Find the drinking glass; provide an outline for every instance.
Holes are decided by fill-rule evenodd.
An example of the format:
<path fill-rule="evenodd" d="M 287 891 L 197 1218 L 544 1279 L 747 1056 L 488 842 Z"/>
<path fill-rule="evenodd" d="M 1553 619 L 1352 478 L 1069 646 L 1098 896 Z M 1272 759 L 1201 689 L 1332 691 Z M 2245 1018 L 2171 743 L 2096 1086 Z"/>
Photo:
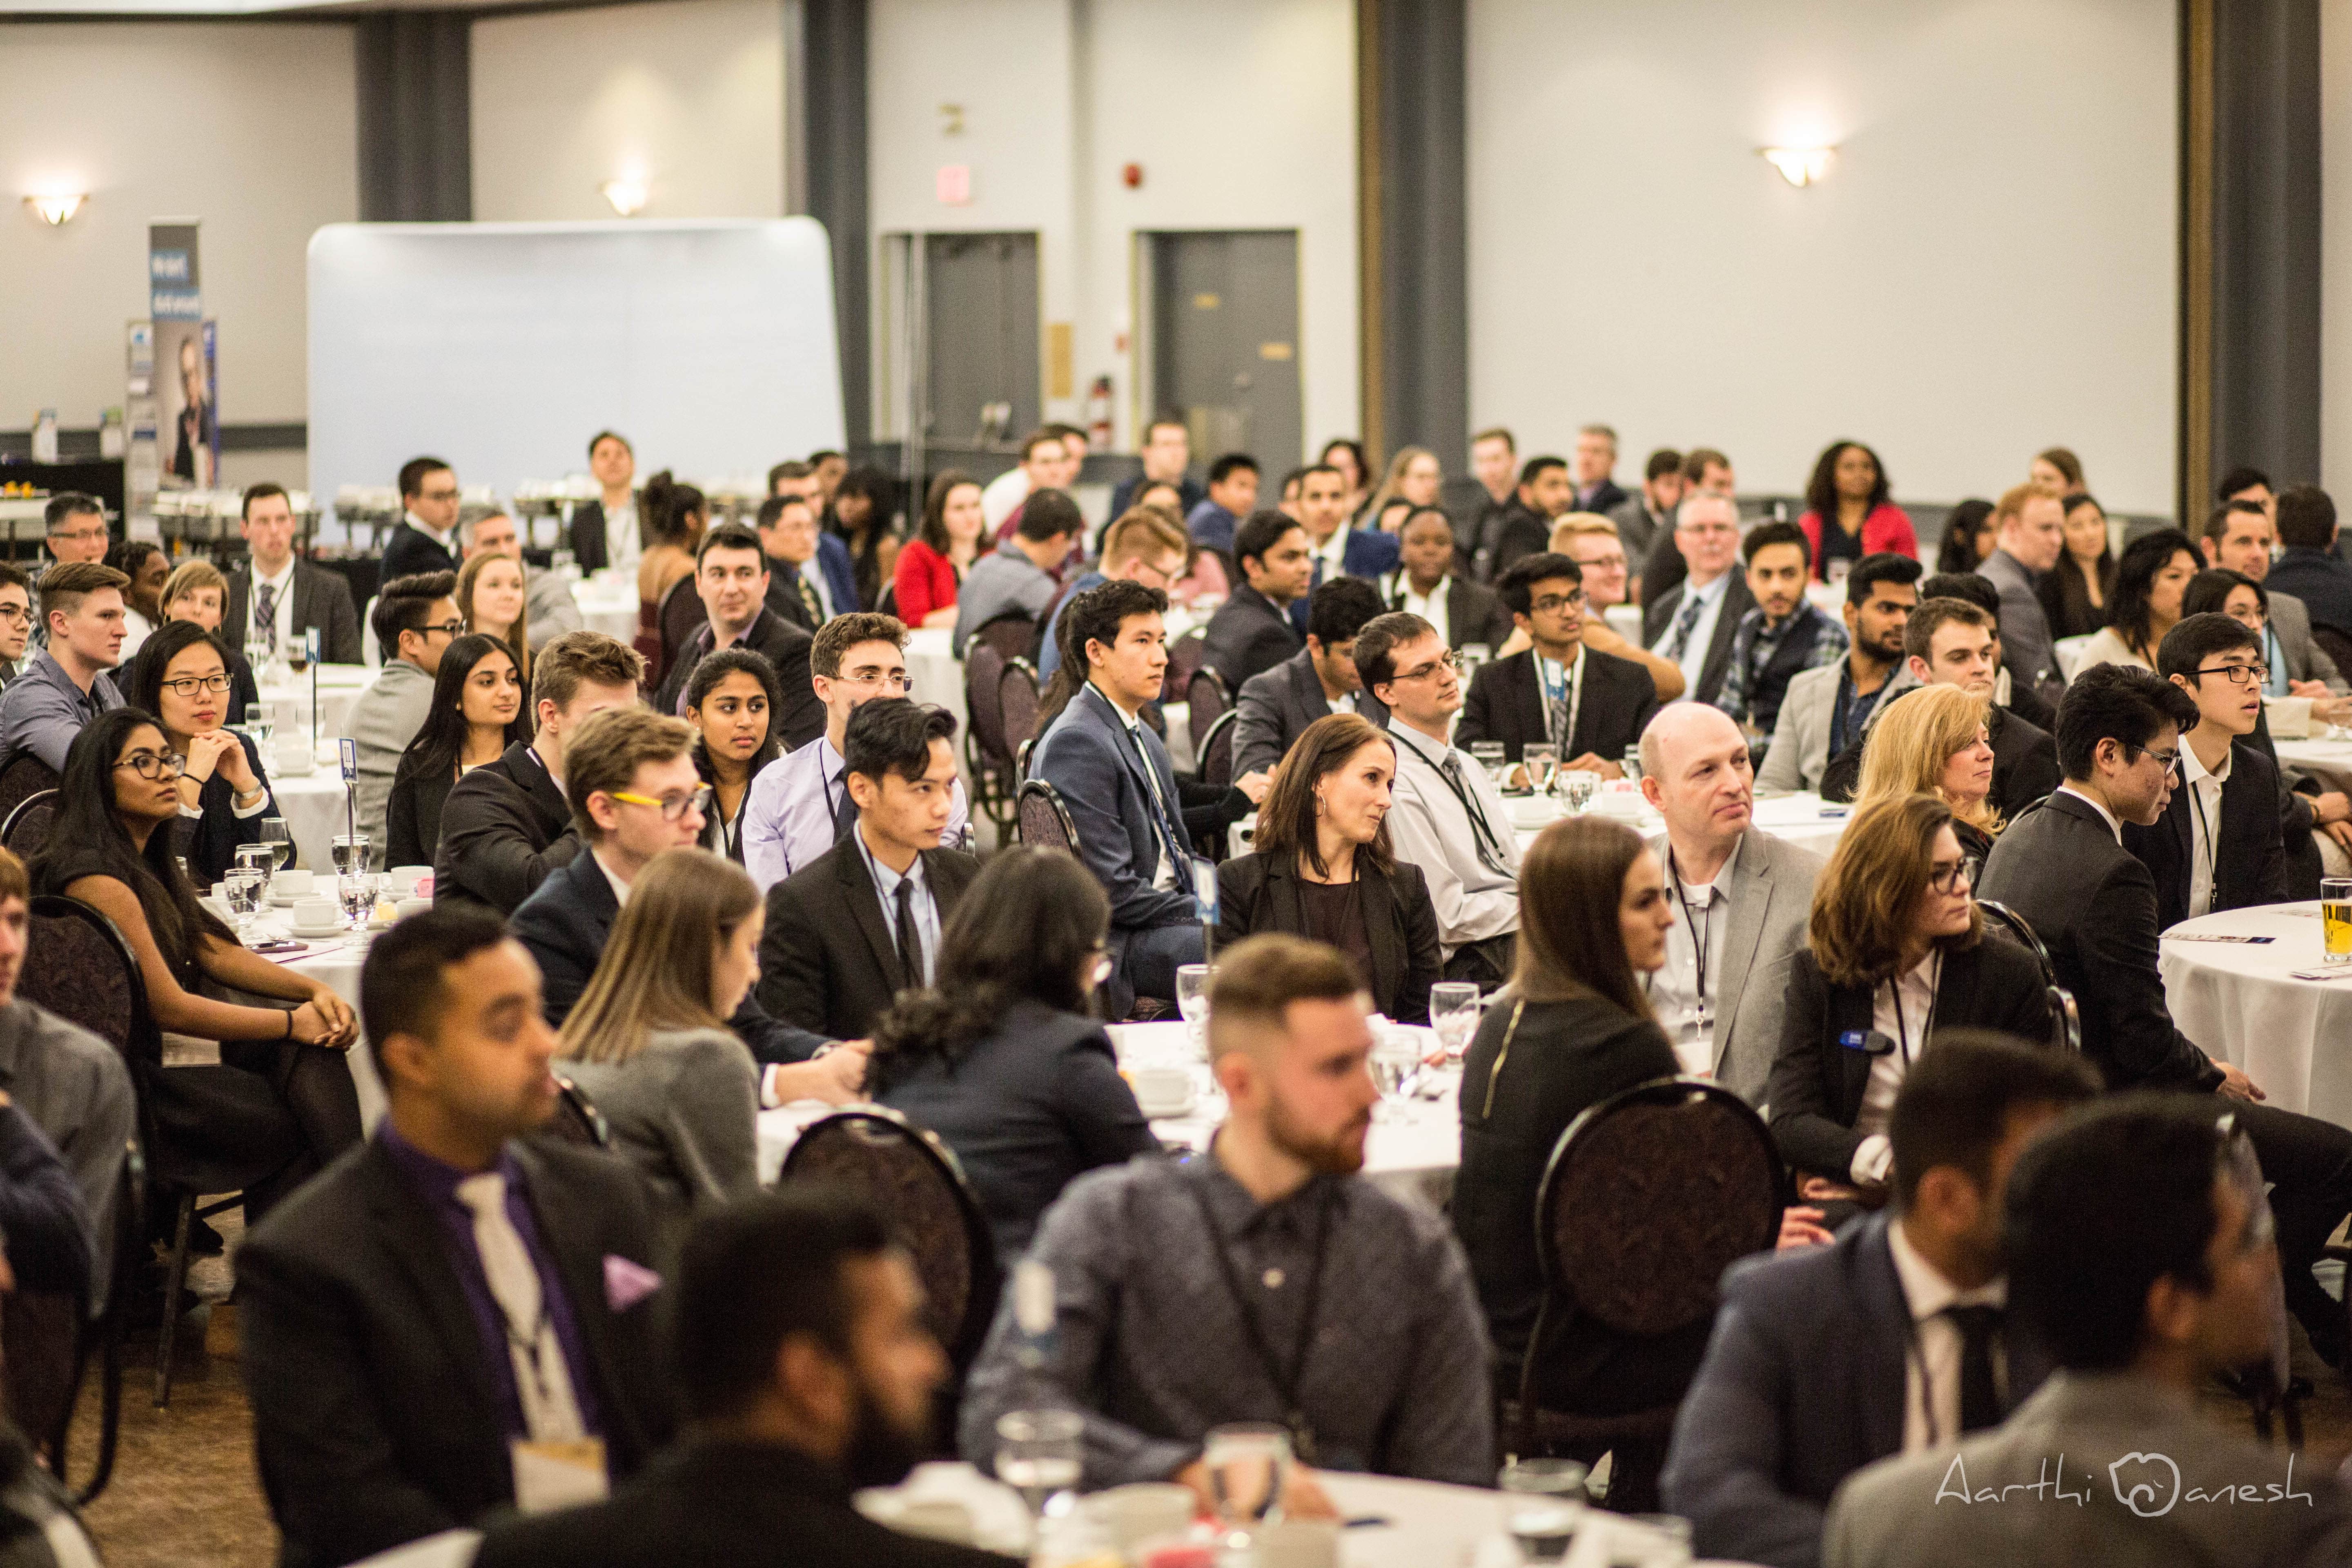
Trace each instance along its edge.
<path fill-rule="evenodd" d="M 249 705 L 243 730 L 252 740 L 257 751 L 265 757 L 269 756 L 275 731 L 274 705 L 264 700 Z"/>
<path fill-rule="evenodd" d="M 275 867 L 273 851 L 265 844 L 238 845 L 235 852 L 235 860 L 237 867 L 253 870 L 260 879 L 262 895 L 267 898 Z"/>
<path fill-rule="evenodd" d="M 1497 1483 L 1504 1499 L 1505 1526 L 1518 1545 L 1523 1560 L 1530 1563 L 1558 1562 L 1566 1555 L 1585 1510 L 1587 1466 L 1570 1459 L 1533 1458 L 1515 1459 L 1502 1468 Z"/>
<path fill-rule="evenodd" d="M 376 900 L 376 879 L 363 872 L 341 875 L 337 880 L 337 893 L 343 916 L 354 931 L 362 929 L 373 913 Z"/>
<path fill-rule="evenodd" d="M 2323 959 L 2327 963 L 2352 963 L 2352 879 L 2325 878 L 2320 883 L 2323 928 Z"/>
<path fill-rule="evenodd" d="M 1468 748 L 1473 758 L 1499 788 L 1504 784 L 1507 767 L 1506 748 L 1500 742 L 1477 742 Z"/>
<path fill-rule="evenodd" d="M 1622 770 L 1625 779 L 1638 783 L 1643 775 L 1639 743 L 1626 746 L 1622 760 Z"/>
<path fill-rule="evenodd" d="M 1589 808 L 1599 788 L 1601 778 L 1598 773 L 1586 770 L 1574 770 L 1559 773 L 1560 791 L 1569 812 L 1580 815 Z"/>
<path fill-rule="evenodd" d="M 310 660 L 308 640 L 299 630 L 289 641 L 287 650 L 287 658 L 290 672 L 298 676 L 306 672 Z"/>
<path fill-rule="evenodd" d="M 1523 750 L 1523 759 L 1530 788 L 1538 795 L 1549 795 L 1557 775 L 1560 750 L 1554 743 L 1528 743 Z"/>
<path fill-rule="evenodd" d="M 335 870 L 339 876 L 365 870 L 368 865 L 371 844 L 367 835 L 343 835 L 334 837 L 332 843 L 332 856 Z"/>
<path fill-rule="evenodd" d="M 1659 1514 L 1627 1515 L 1628 1521 L 1642 1528 L 1643 1537 L 1616 1545 L 1612 1552 L 1612 1568 L 1683 1568 L 1693 1562 L 1693 1533 L 1690 1521 L 1677 1516 Z"/>
<path fill-rule="evenodd" d="M 994 1463 L 997 1478 L 1022 1493 L 1034 1516 L 1042 1517 L 1055 1495 L 1075 1490 L 1081 1476 L 1082 1418 L 1074 1412 L 1054 1409 L 1010 1411 L 996 1422 L 997 1442 Z"/>
<path fill-rule="evenodd" d="M 1403 1029 L 1383 1029 L 1377 1032 L 1369 1065 L 1381 1100 L 1374 1120 L 1394 1122 L 1411 1121 L 1407 1087 L 1416 1075 L 1422 1056 L 1412 1033 Z"/>
<path fill-rule="evenodd" d="M 270 849 L 274 858 L 273 871 L 286 868 L 291 863 L 294 848 L 289 823 L 281 816 L 265 817 L 261 824 L 261 844 Z"/>
<path fill-rule="evenodd" d="M 1176 1000 L 1180 1014 L 1188 1026 L 1188 1043 L 1195 1054 L 1205 1058 L 1206 1037 L 1205 1031 L 1209 1012 L 1208 984 L 1209 965 L 1201 963 L 1180 965 L 1176 976 Z"/>
<path fill-rule="evenodd" d="M 253 672 L 257 684 L 266 685 L 270 683 L 270 667 L 275 657 L 270 645 L 266 639 L 250 638 L 244 645 L 245 657 Z"/>
<path fill-rule="evenodd" d="M 1202 1458 L 1217 1518 L 1229 1546 L 1247 1546 L 1256 1526 L 1279 1522 L 1293 1458 L 1289 1436 L 1284 1427 L 1271 1424 L 1246 1423 L 1215 1426 L 1207 1434 Z"/>
<path fill-rule="evenodd" d="M 253 925 L 261 903 L 264 882 L 260 872 L 252 866 L 240 865 L 226 872 L 223 880 L 225 895 L 239 941 L 249 942 Z"/>
<path fill-rule="evenodd" d="M 1443 982 L 1432 985 L 1430 995 L 1431 1021 L 1450 1062 L 1459 1062 L 1465 1053 L 1479 1024 L 1478 988 L 1474 983 Z"/>

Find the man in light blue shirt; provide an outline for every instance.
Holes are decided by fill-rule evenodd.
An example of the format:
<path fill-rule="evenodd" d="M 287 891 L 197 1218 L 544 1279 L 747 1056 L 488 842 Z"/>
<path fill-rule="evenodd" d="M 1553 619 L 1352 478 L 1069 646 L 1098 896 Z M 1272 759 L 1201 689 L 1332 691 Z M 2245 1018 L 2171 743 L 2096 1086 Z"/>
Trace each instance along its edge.
<path fill-rule="evenodd" d="M 39 588 L 42 614 L 48 636 L 47 647 L 34 653 L 20 674 L 0 694 L 0 763 L 28 752 L 59 773 L 72 742 L 87 723 L 123 703 L 108 673 L 119 665 L 127 628 L 126 574 L 95 562 L 75 562 L 53 566 L 44 574 Z"/>

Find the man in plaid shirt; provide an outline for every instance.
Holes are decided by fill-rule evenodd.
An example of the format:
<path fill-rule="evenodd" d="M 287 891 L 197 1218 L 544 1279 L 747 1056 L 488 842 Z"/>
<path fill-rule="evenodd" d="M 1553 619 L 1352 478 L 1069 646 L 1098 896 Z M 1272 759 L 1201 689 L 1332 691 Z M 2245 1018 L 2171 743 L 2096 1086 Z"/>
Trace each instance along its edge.
<path fill-rule="evenodd" d="M 1808 600 L 1803 591 L 1810 574 L 1810 546 L 1797 524 L 1769 521 L 1751 530 L 1741 542 L 1747 584 L 1757 603 L 1742 618 L 1735 633 L 1729 667 L 1715 702 L 1759 742 L 1771 736 L 1790 679 L 1801 671 L 1831 665 L 1848 652 L 1848 634 L 1839 621 L 1823 614 Z"/>

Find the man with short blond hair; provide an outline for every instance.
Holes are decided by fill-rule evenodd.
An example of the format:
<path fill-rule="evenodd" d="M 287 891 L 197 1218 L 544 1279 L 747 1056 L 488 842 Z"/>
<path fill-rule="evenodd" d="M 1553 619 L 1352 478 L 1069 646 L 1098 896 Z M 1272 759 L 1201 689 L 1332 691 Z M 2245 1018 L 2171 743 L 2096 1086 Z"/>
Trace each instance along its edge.
<path fill-rule="evenodd" d="M 1633 553 L 1613 518 L 1571 511 L 1554 523 L 1549 549 L 1576 562 L 1583 574 L 1583 584 L 1592 613 L 1587 620 L 1582 637 L 1584 645 L 1601 652 L 1637 662 L 1648 669 L 1661 703 L 1684 696 L 1687 684 L 1680 666 L 1652 652 L 1619 633 L 1608 621 L 1605 612 L 1612 606 L 1631 603 L 1635 584 L 1629 573 Z"/>
<path fill-rule="evenodd" d="M 1055 595 L 1043 617 L 1035 662 L 1040 683 L 1050 681 L 1062 664 L 1058 630 L 1063 607 L 1076 595 L 1114 580 L 1136 582 L 1166 592 L 1182 576 L 1189 553 L 1189 540 L 1180 523 L 1160 512 L 1146 509 L 1124 514 L 1108 526 L 1098 565 L 1065 586 Z"/>

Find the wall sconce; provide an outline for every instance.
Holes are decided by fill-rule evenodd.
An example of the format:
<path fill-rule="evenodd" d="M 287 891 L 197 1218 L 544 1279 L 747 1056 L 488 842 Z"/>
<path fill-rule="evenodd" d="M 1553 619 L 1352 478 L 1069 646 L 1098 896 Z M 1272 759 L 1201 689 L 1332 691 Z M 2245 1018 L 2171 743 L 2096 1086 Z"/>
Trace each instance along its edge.
<path fill-rule="evenodd" d="M 623 217 L 634 216 L 645 208 L 649 195 L 648 183 L 641 176 L 625 175 L 599 185 L 600 191 L 617 215 Z"/>
<path fill-rule="evenodd" d="M 61 226 L 74 217 L 87 198 L 86 194 L 77 193 L 26 195 L 23 200 L 50 226 Z"/>
<path fill-rule="evenodd" d="M 1766 147 L 1759 150 L 1760 155 L 1772 164 L 1791 185 L 1801 188 L 1821 182 L 1836 149 L 1830 147 Z"/>

